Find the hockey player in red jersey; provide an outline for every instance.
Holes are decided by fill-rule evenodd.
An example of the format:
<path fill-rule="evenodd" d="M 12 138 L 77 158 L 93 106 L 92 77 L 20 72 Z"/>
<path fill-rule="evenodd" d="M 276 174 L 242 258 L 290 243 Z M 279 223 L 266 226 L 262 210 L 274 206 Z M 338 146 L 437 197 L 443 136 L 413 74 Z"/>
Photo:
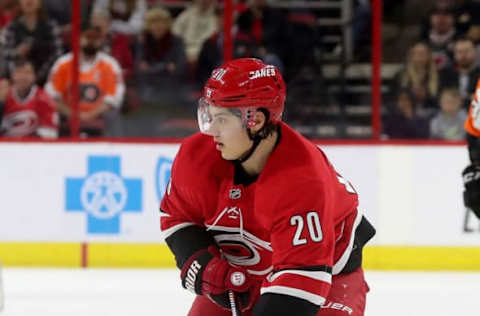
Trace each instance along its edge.
<path fill-rule="evenodd" d="M 0 111 L 3 112 L 3 116 L 0 114 L 0 135 L 11 137 L 32 137 L 53 138 L 57 138 L 58 115 L 52 99 L 39 87 L 35 83 L 35 75 L 33 65 L 28 61 L 24 59 L 20 59 L 16 61 L 12 74 L 12 83 L 10 86 L 7 80 L 0 81 Z"/>
<path fill-rule="evenodd" d="M 358 201 L 356 192 L 350 184 L 336 172 L 322 151 L 282 121 L 286 92 L 284 83 L 279 70 L 256 59 L 238 59 L 226 63 L 214 71 L 206 84 L 198 109 L 198 119 L 201 133 L 191 136 L 184 141 L 173 164 L 171 178 L 161 205 L 161 229 L 181 271 L 182 286 L 197 294 L 188 316 L 231 316 L 231 297 L 242 315 L 267 316 L 295 315 L 300 316 L 363 315 L 368 289 L 361 266 L 363 245 L 375 234 L 374 228 L 357 210 Z"/>

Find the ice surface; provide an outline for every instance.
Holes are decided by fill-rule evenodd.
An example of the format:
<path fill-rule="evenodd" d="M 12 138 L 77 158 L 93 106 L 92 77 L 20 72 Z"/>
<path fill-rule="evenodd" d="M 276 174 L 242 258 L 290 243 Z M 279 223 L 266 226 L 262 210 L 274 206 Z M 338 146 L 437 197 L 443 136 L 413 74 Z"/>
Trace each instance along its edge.
<path fill-rule="evenodd" d="M 174 270 L 102 269 L 52 269 L 4 268 L 3 274 L 5 295 L 5 308 L 1 316 L 30 316 L 34 315 L 65 316 L 174 316 L 186 315 L 194 296 L 181 288 L 178 277 L 178 272 Z M 366 271 L 366 277 L 371 289 L 367 301 L 366 316 L 459 316 L 480 315 L 478 304 L 478 295 L 480 288 L 480 273 L 452 273 L 382 272 Z"/>

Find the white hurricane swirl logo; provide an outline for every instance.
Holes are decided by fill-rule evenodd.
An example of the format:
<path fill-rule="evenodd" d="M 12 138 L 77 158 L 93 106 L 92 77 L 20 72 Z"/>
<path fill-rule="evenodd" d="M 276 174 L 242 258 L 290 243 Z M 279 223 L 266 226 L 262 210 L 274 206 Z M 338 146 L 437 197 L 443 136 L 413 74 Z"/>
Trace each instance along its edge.
<path fill-rule="evenodd" d="M 3 118 L 3 123 L 0 118 L 0 123 L 2 123 L 2 127 L 6 130 L 6 134 L 9 136 L 23 136 L 28 135 L 34 132 L 37 127 L 38 123 L 38 117 L 36 113 L 30 110 L 26 110 L 17 112 L 7 115 Z"/>
<path fill-rule="evenodd" d="M 81 200 L 85 209 L 95 217 L 105 219 L 111 218 L 122 211 L 127 201 L 127 191 L 123 181 L 118 175 L 110 172 L 103 171 L 94 174 L 87 178 L 81 190 Z"/>

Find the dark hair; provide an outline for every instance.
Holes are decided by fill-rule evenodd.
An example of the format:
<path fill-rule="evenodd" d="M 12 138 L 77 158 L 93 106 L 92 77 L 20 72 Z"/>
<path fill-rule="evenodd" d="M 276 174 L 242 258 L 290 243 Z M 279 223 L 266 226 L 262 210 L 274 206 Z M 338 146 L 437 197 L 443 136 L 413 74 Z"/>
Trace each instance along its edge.
<path fill-rule="evenodd" d="M 44 5 L 42 0 L 40 0 L 39 3 L 39 7 L 37 11 L 37 14 L 40 19 L 48 19 L 48 16 L 47 11 Z M 20 5 L 19 4 L 19 8 L 17 17 L 23 16 L 23 11 Z"/>
<path fill-rule="evenodd" d="M 455 12 L 453 9 L 449 8 L 434 8 L 430 13 L 429 17 L 430 16 L 437 15 L 450 15 L 454 17 L 455 16 Z"/>
<path fill-rule="evenodd" d="M 253 136 L 257 136 L 263 139 L 266 138 L 274 133 L 277 129 L 277 124 L 270 121 L 270 112 L 265 108 L 261 107 L 256 109 L 256 111 L 258 111 L 262 112 L 265 116 L 265 123 L 261 130 L 258 131 L 255 135 L 251 135 L 251 133 L 249 129 L 248 131 L 249 135 L 252 139 Z M 229 111 L 235 116 L 239 117 L 240 119 L 242 118 L 242 114 L 241 110 L 233 108 L 228 108 Z"/>
<path fill-rule="evenodd" d="M 458 38 L 455 41 L 455 45 L 460 42 L 469 42 L 471 43 L 473 47 L 475 47 L 475 43 L 474 42 L 470 37 L 462 36 Z"/>
<path fill-rule="evenodd" d="M 20 68 L 25 66 L 29 65 L 33 68 L 34 68 L 33 63 L 29 60 L 27 58 L 21 57 L 19 57 L 14 60 L 14 69 Z"/>
<path fill-rule="evenodd" d="M 271 135 L 277 130 L 278 126 L 277 124 L 272 122 L 270 119 L 270 112 L 265 108 L 261 107 L 256 110 L 262 112 L 265 116 L 265 123 L 263 127 L 257 134 L 262 138 L 266 138 Z"/>
<path fill-rule="evenodd" d="M 395 99 L 397 102 L 401 95 L 406 95 L 413 104 L 416 102 L 414 93 L 413 93 L 411 89 L 407 88 L 400 88 L 397 92 L 395 98 Z"/>

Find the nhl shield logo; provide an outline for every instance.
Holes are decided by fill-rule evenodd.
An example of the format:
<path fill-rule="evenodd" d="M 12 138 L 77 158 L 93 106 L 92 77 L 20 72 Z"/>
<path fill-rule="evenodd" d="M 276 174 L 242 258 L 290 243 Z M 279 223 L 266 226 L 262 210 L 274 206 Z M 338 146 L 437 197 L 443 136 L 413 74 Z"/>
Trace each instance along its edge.
<path fill-rule="evenodd" d="M 233 200 L 238 199 L 241 197 L 241 190 L 237 188 L 238 189 L 230 189 L 229 194 L 229 198 Z"/>

